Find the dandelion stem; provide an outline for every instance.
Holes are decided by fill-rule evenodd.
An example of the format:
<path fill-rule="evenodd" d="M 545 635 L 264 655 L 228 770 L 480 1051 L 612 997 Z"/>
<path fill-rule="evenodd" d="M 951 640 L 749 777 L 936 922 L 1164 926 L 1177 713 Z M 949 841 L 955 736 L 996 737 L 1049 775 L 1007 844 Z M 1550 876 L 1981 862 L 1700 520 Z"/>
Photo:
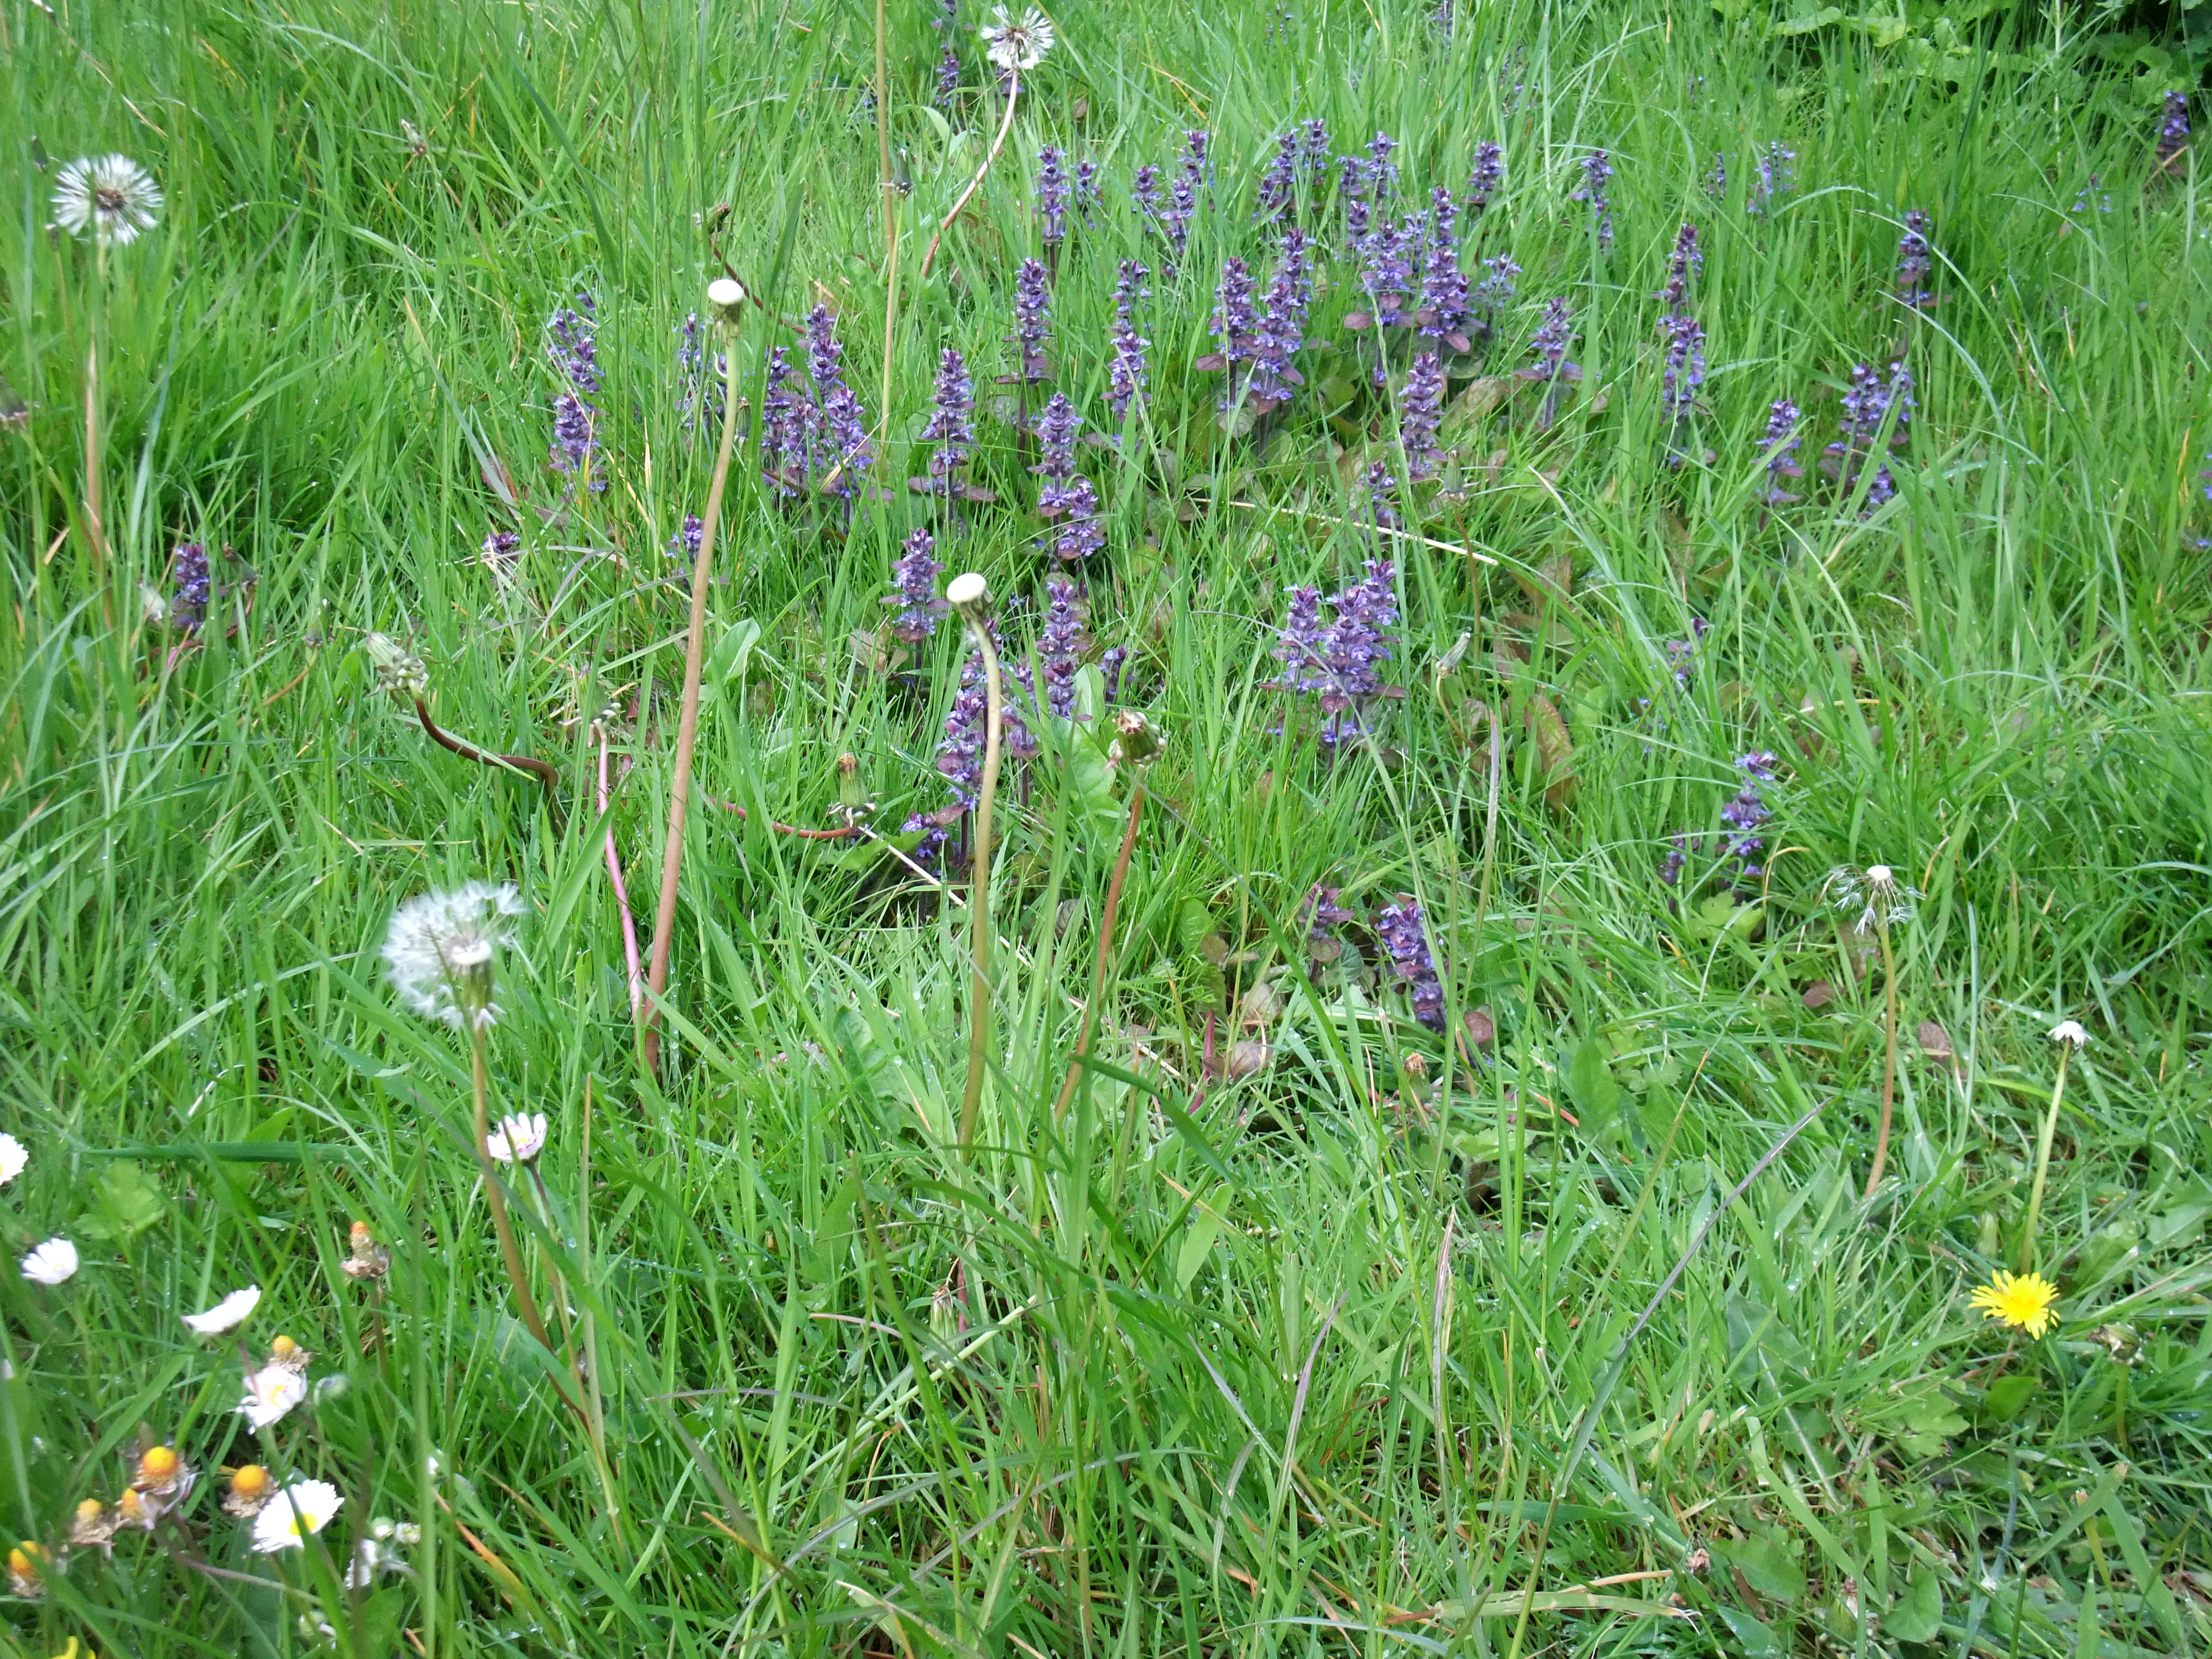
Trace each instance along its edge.
<path fill-rule="evenodd" d="M 636 1019 L 643 1005 L 643 978 L 634 916 L 628 897 L 611 819 L 605 825 L 604 854 L 612 888 L 617 904 L 623 934 L 632 1019 Z M 597 801 L 601 817 L 607 817 L 610 806 L 609 749 L 604 731 L 599 735 Z"/>
<path fill-rule="evenodd" d="M 1107 893 L 1103 914 L 1091 995 L 1086 1005 L 1082 1029 L 1054 1109 L 1054 1123 L 1063 1120 L 1075 1090 L 1081 1066 L 1088 1054 L 1099 1006 L 1103 1000 L 1117 909 L 1135 843 L 1145 797 L 1142 776 L 1133 776 L 1130 805 L 1124 836 Z"/>
<path fill-rule="evenodd" d="M 526 772 L 535 777 L 545 792 L 550 816 L 557 834 L 562 819 L 558 794 L 559 771 L 549 763 L 526 754 L 496 754 L 441 729 L 431 719 L 424 699 L 419 695 L 413 699 L 419 722 L 427 735 L 448 750 L 486 767 Z"/>
<path fill-rule="evenodd" d="M 2037 1231 L 2057 1125 L 2061 1108 L 2072 1045 L 2060 1042 L 2058 1068 L 2051 1102 L 2040 1127 L 2036 1163 L 2023 1229 L 2017 1253 L 2018 1271 L 2025 1274 L 2033 1269 Z"/>
<path fill-rule="evenodd" d="M 647 1071 L 658 1073 L 659 1000 L 665 990 L 672 940 L 686 817 L 697 726 L 708 599 L 716 535 L 735 440 L 738 404 L 726 386 L 723 430 L 702 524 L 700 549 L 695 563 L 677 751 L 671 791 L 671 806 L 647 981 L 648 996 L 642 1040 L 642 1054 Z M 733 328 L 723 324 L 725 354 L 733 348 Z"/>
<path fill-rule="evenodd" d="M 103 620 L 112 623 L 112 597 L 108 586 L 102 504 L 99 409 L 99 369 L 96 333 L 87 349 L 84 398 L 85 447 L 85 502 L 86 530 L 94 586 L 100 594 Z"/>
<path fill-rule="evenodd" d="M 534 1339 L 550 1354 L 552 1346 L 527 1284 L 524 1266 L 489 1148 L 489 1086 L 483 1030 L 471 1026 L 471 1048 L 476 1153 L 504 1264 L 514 1289 L 524 1323 Z"/>
<path fill-rule="evenodd" d="M 1884 1173 L 1891 1133 L 1896 1073 L 1898 1013 L 1896 975 L 1887 916 L 1878 919 L 1877 928 L 1885 974 L 1885 1066 L 1877 1138 L 1865 1195 L 1869 1200 L 1875 1195 Z"/>
<path fill-rule="evenodd" d="M 977 188 L 981 186 L 1005 144 L 1018 104 L 1021 81 L 1018 70 L 1009 70 L 1009 87 L 1005 113 L 996 137 L 976 173 L 951 208 L 940 222 L 927 250 L 921 272 L 921 278 L 926 283 L 944 232 L 951 226 Z"/>
<path fill-rule="evenodd" d="M 992 937 L 988 888 L 992 853 L 992 829 L 1000 750 L 1003 704 L 1001 667 L 989 633 L 988 619 L 980 612 L 969 617 L 969 632 L 983 660 L 987 694 L 987 718 L 981 776 L 975 816 L 971 872 L 971 953 L 972 972 L 969 1050 L 958 1142 L 963 1154 L 971 1157 L 988 1055 L 991 1000 L 990 955 Z"/>

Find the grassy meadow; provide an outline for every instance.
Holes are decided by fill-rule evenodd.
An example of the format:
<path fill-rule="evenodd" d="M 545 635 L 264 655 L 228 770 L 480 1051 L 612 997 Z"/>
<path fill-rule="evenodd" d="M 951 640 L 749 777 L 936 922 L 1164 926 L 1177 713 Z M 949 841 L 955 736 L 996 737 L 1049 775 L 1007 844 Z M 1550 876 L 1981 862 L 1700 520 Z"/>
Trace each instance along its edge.
<path fill-rule="evenodd" d="M 884 1656 L 2183 1655 L 2212 1648 L 2212 199 L 2161 95 L 2197 84 L 2197 59 L 2063 5 L 1971 20 L 1916 0 L 1891 22 L 1648 1 L 1203 7 L 1071 0 L 1018 79 L 986 61 L 980 5 L 392 0 L 0 1 L 0 1127 L 24 1156 L 0 1191 L 0 1527 L 15 1549 L 0 1623 L 6 1655 Z M 511 939 L 428 995 L 498 1001 L 480 1033 L 421 1015 L 386 970 L 399 906 L 473 881 L 513 884 Z M 971 994 L 983 683 L 961 618 L 894 592 L 899 560 L 917 583 L 988 578 L 1009 710 L 990 854 L 988 997 Z M 691 784 L 663 996 L 648 994 L 694 593 L 684 520 L 708 513 L 726 406 L 733 449 L 708 568 Z M 162 199 L 132 240 L 56 222 L 68 165 L 115 152 L 143 166 Z M 2031 1268 L 2057 1291 L 2049 1321 L 1992 1318 L 1973 1292 Z M 972 384 L 972 442 L 943 409 L 949 349 Z M 183 1320 L 253 1285 L 244 1322 L 203 1334 Z M 705 298 L 714 277 L 746 289 L 724 337 Z M 970 1031 L 989 1012 L 969 1129 Z"/>

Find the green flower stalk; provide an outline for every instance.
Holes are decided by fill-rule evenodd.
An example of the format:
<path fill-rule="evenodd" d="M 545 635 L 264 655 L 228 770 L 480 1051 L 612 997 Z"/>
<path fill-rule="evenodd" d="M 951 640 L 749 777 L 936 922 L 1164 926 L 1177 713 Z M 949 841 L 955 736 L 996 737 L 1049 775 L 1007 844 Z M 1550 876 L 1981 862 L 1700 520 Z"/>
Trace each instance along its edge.
<path fill-rule="evenodd" d="M 2020 1273 L 2029 1273 L 2034 1264 L 2037 1230 L 2057 1124 L 2063 1099 L 2069 1061 L 2073 1052 L 2087 1043 L 2089 1036 L 2081 1024 L 2069 1019 L 2051 1029 L 2050 1039 L 2059 1046 L 2058 1067 L 2051 1102 L 2040 1128 L 2036 1164 L 2017 1257 Z"/>

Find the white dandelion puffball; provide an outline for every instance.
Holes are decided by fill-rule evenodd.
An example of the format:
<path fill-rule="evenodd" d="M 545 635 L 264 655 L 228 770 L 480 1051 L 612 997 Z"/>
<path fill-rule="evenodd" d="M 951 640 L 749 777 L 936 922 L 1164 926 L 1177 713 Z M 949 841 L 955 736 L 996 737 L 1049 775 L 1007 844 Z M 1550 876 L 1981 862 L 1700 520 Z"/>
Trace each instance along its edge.
<path fill-rule="evenodd" d="M 1002 4 L 994 8 L 994 22 L 980 29 L 988 59 L 1002 70 L 1026 73 L 1034 69 L 1056 43 L 1053 25 L 1042 12 L 1032 6 L 1016 21 Z"/>
<path fill-rule="evenodd" d="M 514 885 L 472 880 L 451 891 L 425 893 L 408 901 L 393 915 L 383 949 L 391 981 L 404 1000 L 417 1012 L 459 1029 L 484 1029 L 496 1023 L 500 1012 L 492 999 L 494 963 L 498 951 L 511 943 L 514 931 L 508 919 L 524 913 L 526 907 Z"/>
<path fill-rule="evenodd" d="M 28 1151 L 14 1134 L 0 1133 L 0 1187 L 11 1182 L 22 1172 L 28 1161 Z"/>
<path fill-rule="evenodd" d="M 71 1278 L 79 1270 L 80 1255 L 74 1244 L 66 1238 L 54 1237 L 38 1245 L 23 1258 L 21 1270 L 24 1279 L 48 1286 L 58 1285 Z"/>
<path fill-rule="evenodd" d="M 251 1285 L 227 1295 L 205 1312 L 183 1316 L 183 1322 L 193 1331 L 203 1335 L 220 1334 L 239 1326 L 252 1313 L 261 1298 L 262 1292 L 258 1285 Z"/>
<path fill-rule="evenodd" d="M 254 1516 L 252 1546 L 262 1554 L 303 1547 L 305 1536 L 322 1531 L 343 1504 L 343 1498 L 331 1484 L 316 1480 L 295 1480 L 275 1494 Z"/>
<path fill-rule="evenodd" d="M 502 1117 L 497 1128 L 487 1134 L 487 1149 L 492 1158 L 501 1163 L 529 1163 L 538 1157 L 547 1141 L 547 1118 L 543 1113 L 533 1115 L 514 1115 Z"/>
<path fill-rule="evenodd" d="M 2077 1048 L 2086 1044 L 2090 1040 L 2088 1032 L 2080 1023 L 2069 1019 L 2060 1023 L 2051 1029 L 2048 1034 L 2050 1040 L 2069 1044 Z"/>
<path fill-rule="evenodd" d="M 246 1376 L 245 1395 L 238 1409 L 247 1419 L 250 1426 L 258 1431 L 275 1425 L 306 1399 L 309 1388 L 302 1371 L 280 1363 L 272 1363 Z"/>
<path fill-rule="evenodd" d="M 118 153 L 96 158 L 82 158 L 63 167 L 52 199 L 57 224 L 73 236 L 90 232 L 100 245 L 127 245 L 154 227 L 163 203 L 162 193 L 152 177 L 131 159 Z"/>

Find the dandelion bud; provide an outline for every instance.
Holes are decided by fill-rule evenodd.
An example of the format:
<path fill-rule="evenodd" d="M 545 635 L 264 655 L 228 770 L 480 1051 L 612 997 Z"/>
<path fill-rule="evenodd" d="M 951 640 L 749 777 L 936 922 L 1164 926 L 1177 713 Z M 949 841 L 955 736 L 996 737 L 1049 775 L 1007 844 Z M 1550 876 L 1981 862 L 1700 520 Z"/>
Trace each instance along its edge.
<path fill-rule="evenodd" d="M 709 314 L 726 327 L 734 328 L 741 319 L 742 308 L 748 296 L 743 284 L 732 278 L 726 276 L 710 282 L 707 292 L 707 303 Z"/>
<path fill-rule="evenodd" d="M 732 216 L 732 206 L 727 201 L 716 203 L 704 216 L 703 227 L 709 234 L 719 234 Z"/>
<path fill-rule="evenodd" d="M 1403 1059 L 1402 1065 L 1407 1076 L 1417 1085 L 1425 1079 L 1429 1067 L 1425 1057 L 1417 1051 L 1407 1054 Z"/>
<path fill-rule="evenodd" d="M 1115 716 L 1116 736 L 1109 746 L 1109 758 L 1116 763 L 1137 766 L 1149 765 L 1158 755 L 1162 747 L 1162 738 L 1158 730 L 1140 711 L 1125 710 Z"/>
<path fill-rule="evenodd" d="M 987 580 L 980 573 L 966 572 L 954 577 L 946 587 L 946 600 L 971 628 L 988 630 L 989 618 L 990 596 Z"/>
<path fill-rule="evenodd" d="M 428 671 L 422 661 L 396 640 L 382 633 L 372 632 L 363 642 L 381 688 L 407 696 L 421 696 L 428 688 Z"/>

